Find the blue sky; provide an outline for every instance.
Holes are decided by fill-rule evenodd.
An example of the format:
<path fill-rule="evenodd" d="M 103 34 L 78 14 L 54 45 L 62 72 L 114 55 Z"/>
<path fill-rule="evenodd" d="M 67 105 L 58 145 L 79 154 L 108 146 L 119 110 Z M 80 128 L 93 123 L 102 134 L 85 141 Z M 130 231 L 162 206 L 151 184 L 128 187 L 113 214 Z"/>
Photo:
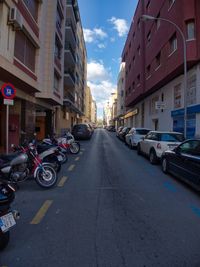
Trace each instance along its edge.
<path fill-rule="evenodd" d="M 78 0 L 85 40 L 87 49 L 88 69 L 88 84 L 92 90 L 92 94 L 97 103 L 98 109 L 97 117 L 102 117 L 103 111 L 103 107 L 112 92 L 116 89 L 120 58 L 125 42 L 126 38 L 138 0 L 127 0 L 123 1 L 117 0 Z"/>

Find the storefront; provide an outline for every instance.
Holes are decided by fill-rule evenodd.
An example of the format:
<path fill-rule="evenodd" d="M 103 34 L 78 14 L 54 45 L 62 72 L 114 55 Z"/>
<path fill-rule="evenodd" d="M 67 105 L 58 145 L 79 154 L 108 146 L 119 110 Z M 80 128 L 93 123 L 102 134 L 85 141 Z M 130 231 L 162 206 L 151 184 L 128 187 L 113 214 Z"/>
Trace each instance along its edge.
<path fill-rule="evenodd" d="M 187 138 L 193 138 L 198 135 L 200 134 L 199 130 L 197 126 L 197 122 L 198 120 L 197 116 L 199 116 L 200 112 L 200 105 L 194 105 L 196 106 L 191 106 L 187 108 Z M 180 110 L 175 110 L 171 112 L 171 116 L 173 119 L 173 131 L 181 132 L 184 133 L 184 109 L 178 109 Z"/>

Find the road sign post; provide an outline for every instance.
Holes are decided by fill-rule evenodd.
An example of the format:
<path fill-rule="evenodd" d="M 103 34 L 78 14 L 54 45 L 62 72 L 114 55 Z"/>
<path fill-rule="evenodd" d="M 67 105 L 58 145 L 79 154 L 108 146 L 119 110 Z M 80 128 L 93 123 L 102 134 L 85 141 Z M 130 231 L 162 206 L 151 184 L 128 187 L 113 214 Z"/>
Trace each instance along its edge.
<path fill-rule="evenodd" d="M 1 89 L 2 96 L 4 97 L 4 103 L 6 106 L 6 152 L 8 155 L 9 147 L 9 105 L 13 105 L 14 104 L 14 100 L 13 100 L 16 94 L 16 90 L 14 86 L 13 85 L 9 83 L 4 83 Z"/>

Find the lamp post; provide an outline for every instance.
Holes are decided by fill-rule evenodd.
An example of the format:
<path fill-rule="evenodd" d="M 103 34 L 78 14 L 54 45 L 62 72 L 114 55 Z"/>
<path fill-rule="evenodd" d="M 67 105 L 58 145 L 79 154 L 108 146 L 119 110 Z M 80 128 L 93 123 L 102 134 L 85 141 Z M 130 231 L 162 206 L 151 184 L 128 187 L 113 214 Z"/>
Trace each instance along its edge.
<path fill-rule="evenodd" d="M 183 44 L 183 50 L 184 68 L 184 133 L 185 139 L 187 136 L 187 57 L 186 40 L 183 31 L 181 30 L 179 26 L 172 21 L 164 18 L 159 17 L 157 18 L 152 16 L 146 15 L 142 15 L 141 18 L 143 21 L 150 20 L 157 20 L 164 21 L 168 23 L 169 23 L 175 27 L 180 34 L 182 38 Z"/>

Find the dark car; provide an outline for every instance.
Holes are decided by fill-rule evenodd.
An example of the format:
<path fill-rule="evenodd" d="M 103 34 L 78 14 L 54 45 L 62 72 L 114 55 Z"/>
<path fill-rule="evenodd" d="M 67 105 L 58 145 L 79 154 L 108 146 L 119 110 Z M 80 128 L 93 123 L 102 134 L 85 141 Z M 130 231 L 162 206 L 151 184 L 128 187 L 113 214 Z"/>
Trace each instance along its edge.
<path fill-rule="evenodd" d="M 108 131 L 115 132 L 116 130 L 115 131 L 115 126 L 111 125 L 112 126 L 108 126 L 107 129 Z"/>
<path fill-rule="evenodd" d="M 120 133 L 119 134 L 119 138 L 123 141 L 125 141 L 125 137 L 129 132 L 131 128 L 129 127 L 124 127 Z"/>
<path fill-rule="evenodd" d="M 200 190 L 200 139 L 189 139 L 191 140 L 187 140 L 181 144 L 171 151 L 165 151 L 162 156 L 161 160 L 162 164 L 162 169 L 164 173 L 168 173 L 168 172 L 181 179 L 188 183 L 197 189 Z"/>
<path fill-rule="evenodd" d="M 92 131 L 89 125 L 87 124 L 76 124 L 75 126 L 74 124 L 72 131 L 72 135 L 73 135 L 75 139 L 90 139 L 92 135 Z"/>

